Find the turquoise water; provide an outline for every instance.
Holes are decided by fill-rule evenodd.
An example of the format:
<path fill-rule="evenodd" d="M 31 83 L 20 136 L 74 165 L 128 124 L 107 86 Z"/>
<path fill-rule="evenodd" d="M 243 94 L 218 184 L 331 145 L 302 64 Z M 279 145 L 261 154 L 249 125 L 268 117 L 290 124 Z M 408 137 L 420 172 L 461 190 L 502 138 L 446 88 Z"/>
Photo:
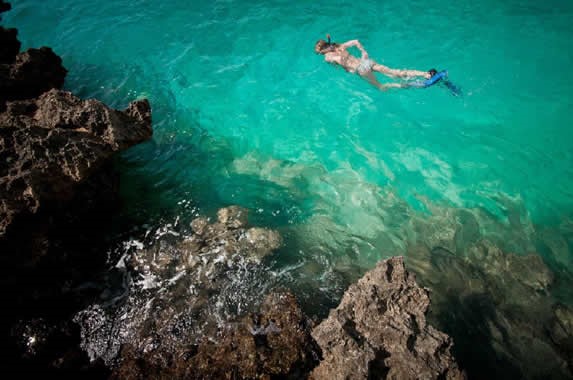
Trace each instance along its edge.
<path fill-rule="evenodd" d="M 52 46 L 69 71 L 65 87 L 85 98 L 94 97 L 120 109 L 137 97 L 148 97 L 153 105 L 154 140 L 131 149 L 117 160 L 123 176 L 124 216 L 148 229 L 179 219 L 187 221 L 197 215 L 212 215 L 217 208 L 236 203 L 251 209 L 251 221 L 278 229 L 285 238 L 285 244 L 271 265 L 283 282 L 296 289 L 307 309 L 322 313 L 325 307 L 335 305 L 343 289 L 378 260 L 398 253 L 407 256 L 415 246 L 446 247 L 458 259 L 466 256 L 466 245 L 475 243 L 475 236 L 492 242 L 505 253 L 540 255 L 556 276 L 547 299 L 571 305 L 570 283 L 573 266 L 573 69 L 573 4 L 569 1 L 458 1 L 411 2 L 279 1 L 257 2 L 225 0 L 204 3 L 172 0 L 157 2 L 121 0 L 110 4 L 93 1 L 20 0 L 3 16 L 5 25 L 18 27 L 23 47 Z M 448 69 L 451 80 L 462 88 L 463 97 L 454 97 L 444 88 L 381 92 L 359 78 L 329 65 L 313 52 L 314 42 L 328 33 L 337 41 L 358 38 L 373 58 L 391 67 L 426 70 L 430 68 Z M 411 267 L 438 298 L 452 284 L 436 281 L 412 261 Z M 471 373 L 484 364 L 461 357 Z M 513 352 L 509 356 L 522 363 L 523 357 Z M 465 337 L 454 337 L 463 346 Z"/>

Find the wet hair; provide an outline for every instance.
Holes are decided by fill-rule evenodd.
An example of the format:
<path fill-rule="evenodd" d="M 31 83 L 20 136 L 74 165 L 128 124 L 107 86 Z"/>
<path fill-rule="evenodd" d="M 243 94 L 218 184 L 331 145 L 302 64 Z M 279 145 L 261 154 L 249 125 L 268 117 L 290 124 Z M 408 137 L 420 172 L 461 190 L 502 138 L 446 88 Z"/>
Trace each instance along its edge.
<path fill-rule="evenodd" d="M 437 70 L 432 68 L 433 69 L 428 70 L 428 72 L 430 75 L 432 77 L 437 74 Z"/>
<path fill-rule="evenodd" d="M 320 54 L 324 54 L 330 51 L 339 46 L 338 44 L 330 42 L 328 42 L 322 39 L 321 39 L 316 42 L 315 47 L 315 52 L 319 53 Z"/>

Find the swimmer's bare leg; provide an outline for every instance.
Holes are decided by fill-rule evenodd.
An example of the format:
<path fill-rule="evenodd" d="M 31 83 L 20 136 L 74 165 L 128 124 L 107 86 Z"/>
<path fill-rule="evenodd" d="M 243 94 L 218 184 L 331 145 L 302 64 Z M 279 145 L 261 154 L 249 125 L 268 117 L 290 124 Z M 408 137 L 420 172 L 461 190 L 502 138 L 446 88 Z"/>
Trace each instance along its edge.
<path fill-rule="evenodd" d="M 368 71 L 368 72 L 361 74 L 360 74 L 362 78 L 366 79 L 368 82 L 380 89 L 384 86 L 382 83 L 380 83 L 374 75 L 372 71 Z"/>
<path fill-rule="evenodd" d="M 383 74 L 390 77 L 394 78 L 399 77 L 397 78 L 409 79 L 420 76 L 426 78 L 426 79 L 430 77 L 430 73 L 416 70 L 410 70 L 392 69 L 386 66 L 377 63 L 373 65 L 372 70 Z"/>
<path fill-rule="evenodd" d="M 379 89 L 383 91 L 385 91 L 392 88 L 403 88 L 404 86 L 403 84 L 397 83 L 389 83 L 383 84 L 378 81 L 374 75 L 375 74 L 371 71 L 360 75 L 365 79 L 369 81 L 368 82 L 375 86 Z"/>

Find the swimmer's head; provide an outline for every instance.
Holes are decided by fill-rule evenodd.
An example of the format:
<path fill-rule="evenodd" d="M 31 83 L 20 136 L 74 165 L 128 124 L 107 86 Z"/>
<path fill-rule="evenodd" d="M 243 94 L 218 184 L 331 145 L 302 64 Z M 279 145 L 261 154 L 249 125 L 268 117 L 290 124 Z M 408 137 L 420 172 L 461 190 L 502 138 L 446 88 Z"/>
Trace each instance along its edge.
<path fill-rule="evenodd" d="M 432 77 L 437 74 L 437 70 L 435 69 L 432 69 L 428 70 L 428 72 L 430 75 Z"/>
<path fill-rule="evenodd" d="M 315 47 L 314 49 L 317 54 L 326 54 L 326 53 L 334 51 L 338 46 L 338 44 L 325 41 L 321 39 L 316 42 Z"/>

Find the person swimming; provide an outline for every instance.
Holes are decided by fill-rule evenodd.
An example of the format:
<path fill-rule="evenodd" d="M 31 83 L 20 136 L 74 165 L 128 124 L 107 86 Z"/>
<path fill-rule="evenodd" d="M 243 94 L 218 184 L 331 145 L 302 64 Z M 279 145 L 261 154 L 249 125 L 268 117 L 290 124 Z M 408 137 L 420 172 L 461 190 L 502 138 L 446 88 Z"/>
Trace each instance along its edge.
<path fill-rule="evenodd" d="M 340 66 L 350 73 L 355 73 L 359 75 L 381 90 L 385 90 L 391 88 L 404 88 L 404 83 L 389 83 L 383 84 L 378 81 L 374 74 L 375 71 L 391 78 L 412 79 L 418 77 L 422 77 L 426 79 L 431 79 L 431 73 L 417 70 L 393 69 L 380 64 L 371 59 L 359 40 L 351 40 L 341 44 L 331 42 L 330 35 L 327 35 L 327 41 L 321 39 L 316 42 L 314 51 L 318 54 L 324 55 L 326 62 L 332 63 Z M 351 47 L 355 47 L 359 49 L 361 53 L 360 59 L 350 54 L 347 49 Z"/>
<path fill-rule="evenodd" d="M 341 44 L 331 42 L 331 37 L 327 34 L 327 40 L 318 40 L 315 45 L 315 52 L 325 56 L 325 61 L 342 66 L 346 71 L 358 74 L 369 81 L 373 85 L 382 90 L 386 90 L 392 88 L 426 88 L 438 83 L 440 83 L 450 90 L 453 95 L 458 96 L 462 95 L 461 89 L 452 83 L 448 78 L 448 72 L 445 70 L 439 72 L 435 69 L 431 69 L 426 72 L 417 70 L 393 69 L 383 65 L 379 64 L 370 58 L 367 52 L 358 40 L 351 40 Z M 399 83 L 388 83 L 384 84 L 380 83 L 374 75 L 374 72 L 378 72 L 392 78 L 398 78 L 408 80 L 414 79 L 419 76 L 425 78 Z M 361 57 L 358 58 L 350 54 L 347 49 L 354 46 L 361 51 Z"/>

